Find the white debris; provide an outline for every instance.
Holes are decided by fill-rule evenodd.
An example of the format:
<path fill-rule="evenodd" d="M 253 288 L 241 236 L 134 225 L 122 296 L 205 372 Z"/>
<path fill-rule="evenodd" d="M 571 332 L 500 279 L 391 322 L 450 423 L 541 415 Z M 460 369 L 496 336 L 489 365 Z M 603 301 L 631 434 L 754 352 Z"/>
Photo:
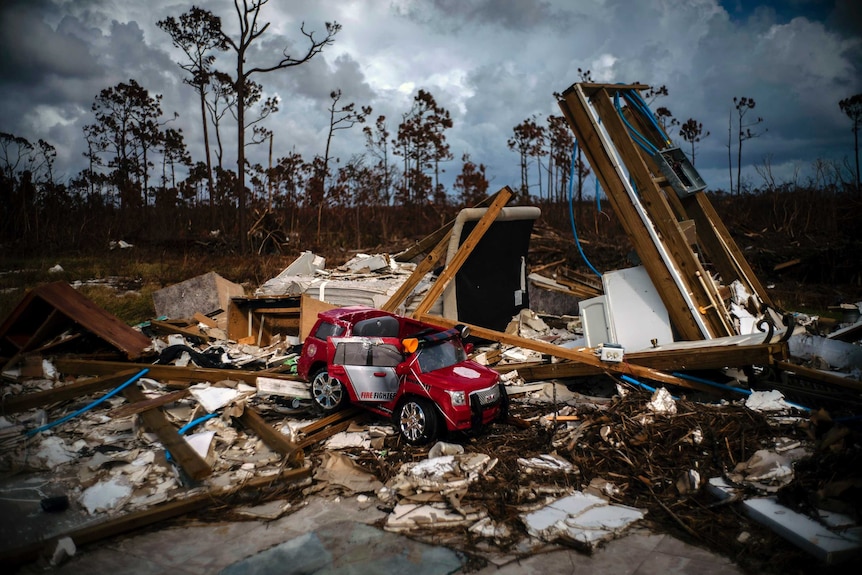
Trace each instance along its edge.
<path fill-rule="evenodd" d="M 489 517 L 484 517 L 469 528 L 470 532 L 480 537 L 488 539 L 505 539 L 511 537 L 511 530 L 504 524 L 498 524 Z"/>
<path fill-rule="evenodd" d="M 94 514 L 98 512 L 109 511 L 121 506 L 132 494 L 132 489 L 123 478 L 113 478 L 107 481 L 100 482 L 88 488 L 82 493 L 80 502 L 87 510 L 90 514 Z"/>
<path fill-rule="evenodd" d="M 69 449 L 62 438 L 55 436 L 50 436 L 43 440 L 36 454 L 36 458 L 39 459 L 46 468 L 52 469 L 62 464 L 75 460 L 77 457 L 75 453 Z"/>
<path fill-rule="evenodd" d="M 50 558 L 49 562 L 52 567 L 60 566 L 63 563 L 70 557 L 74 556 L 77 550 L 74 541 L 69 537 L 63 537 L 56 541 L 56 546 Z"/>
<path fill-rule="evenodd" d="M 57 264 L 48 269 L 49 273 L 60 273 L 64 272 L 64 268 L 59 264 Z"/>
<path fill-rule="evenodd" d="M 671 415 L 677 412 L 676 404 L 670 393 L 666 388 L 663 387 L 656 390 L 652 396 L 650 401 L 647 405 L 647 408 L 654 413 L 659 414 L 666 414 Z"/>
<path fill-rule="evenodd" d="M 370 448 L 371 441 L 367 432 L 353 432 L 343 431 L 335 434 L 326 440 L 325 448 L 331 450 L 335 450 L 351 448 L 362 448 L 366 449 Z"/>
<path fill-rule="evenodd" d="M 571 495 L 555 501 L 545 507 L 521 517 L 529 534 L 547 542 L 562 540 L 590 550 L 603 541 L 611 539 L 621 533 L 630 525 L 644 516 L 644 512 L 634 508 L 610 504 L 603 498 L 577 491 Z"/>
<path fill-rule="evenodd" d="M 447 455 L 455 455 L 464 453 L 464 447 L 461 445 L 439 441 L 429 449 L 428 454 L 429 459 Z"/>
<path fill-rule="evenodd" d="M 792 406 L 784 400 L 783 394 L 776 389 L 771 391 L 757 391 L 753 392 L 746 398 L 745 405 L 748 409 L 761 412 L 766 411 L 781 411 L 790 409 Z"/>
<path fill-rule="evenodd" d="M 218 387 L 212 387 L 207 384 L 198 384 L 189 388 L 191 394 L 201 405 L 208 413 L 212 413 L 232 402 L 240 395 L 240 392 L 234 389 Z"/>
<path fill-rule="evenodd" d="M 214 431 L 203 431 L 185 436 L 184 437 L 185 440 L 199 456 L 211 464 L 213 458 L 212 445 L 216 432 Z"/>
<path fill-rule="evenodd" d="M 543 454 L 537 457 L 525 458 L 518 458 L 517 463 L 527 471 L 537 470 L 550 471 L 554 471 L 566 473 L 574 473 L 576 469 L 573 464 L 558 455 L 552 454 Z"/>

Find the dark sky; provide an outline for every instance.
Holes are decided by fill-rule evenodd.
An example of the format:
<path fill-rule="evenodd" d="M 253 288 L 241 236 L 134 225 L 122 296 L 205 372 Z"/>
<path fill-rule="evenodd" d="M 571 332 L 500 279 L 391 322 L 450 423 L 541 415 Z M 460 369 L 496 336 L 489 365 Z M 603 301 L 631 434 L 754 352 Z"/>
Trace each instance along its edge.
<path fill-rule="evenodd" d="M 249 58 L 252 63 L 269 64 L 285 47 L 302 48 L 301 24 L 322 34 L 324 22 L 335 20 L 344 26 L 332 46 L 310 64 L 258 78 L 266 93 L 281 98 L 281 110 L 266 121 L 275 134 L 274 156 L 297 151 L 308 160 L 324 151 L 330 91 L 341 88 L 344 102 L 373 106 L 373 116 L 387 115 L 392 133 L 420 87 L 428 91 L 451 112 L 455 126 L 446 134 L 456 160 L 447 166 L 447 178 L 455 177 L 463 152 L 487 166 L 492 189 L 520 183 L 517 155 L 505 145 L 515 125 L 535 114 L 540 120 L 559 112 L 552 96 L 578 80 L 577 68 L 589 69 L 596 81 L 666 85 L 670 94 L 653 105 L 668 107 L 678 119 L 697 118 L 711 134 L 699 144 L 697 167 L 711 188 L 728 188 L 727 147 L 728 119 L 734 95 L 754 98 L 766 132 L 744 145 L 745 178 L 753 187 L 764 183 L 752 166 L 768 163 L 777 179 L 805 181 L 815 175 L 812 165 L 819 159 L 839 168 L 852 159 L 853 143 L 850 120 L 839 111 L 838 100 L 862 92 L 862 2 L 855 0 L 720 1 L 712 0 L 352 0 L 271 0 L 262 13 L 271 26 Z M 176 62 L 182 58 L 156 24 L 158 20 L 187 11 L 193 4 L 174 0 L 5 0 L 0 8 L 0 131 L 50 142 L 58 148 L 57 176 L 65 180 L 84 168 L 82 126 L 94 122 L 90 107 L 99 90 L 133 78 L 153 93 L 162 94 L 165 117 L 180 116 L 169 125 L 182 128 L 195 161 L 204 159 L 195 98 Z M 365 151 L 360 131 L 337 133 L 334 152 L 344 161 Z M 228 0 L 200 3 L 221 17 L 226 30 L 236 30 L 233 3 Z M 265 163 L 265 149 L 252 158 Z M 232 64 L 225 58 L 216 64 L 227 68 Z"/>

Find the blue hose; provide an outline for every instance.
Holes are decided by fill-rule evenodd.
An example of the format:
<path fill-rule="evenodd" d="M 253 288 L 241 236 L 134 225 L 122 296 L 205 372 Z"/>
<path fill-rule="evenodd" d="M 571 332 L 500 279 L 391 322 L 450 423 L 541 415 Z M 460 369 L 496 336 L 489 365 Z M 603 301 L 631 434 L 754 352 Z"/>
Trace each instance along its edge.
<path fill-rule="evenodd" d="M 655 155 L 659 150 L 630 124 L 624 114 L 621 108 L 618 91 L 614 96 L 614 104 L 620 117 L 627 128 L 633 140 L 644 150 L 651 155 Z"/>
<path fill-rule="evenodd" d="M 749 390 L 734 387 L 712 381 L 706 379 L 677 372 L 671 374 L 682 379 L 683 379 L 708 385 L 720 389 L 737 393 L 748 396 L 750 396 L 753 392 Z M 811 411 L 810 408 L 791 402 L 785 400 L 787 404 L 795 408 L 805 411 Z"/>
<path fill-rule="evenodd" d="M 581 245 L 577 231 L 574 217 L 573 202 L 573 189 L 576 161 L 578 146 L 576 139 L 573 148 L 570 171 L 569 188 L 569 209 L 570 221 L 575 241 L 579 252 L 583 260 L 591 271 L 601 279 L 602 275 L 589 261 Z"/>
<path fill-rule="evenodd" d="M 210 413 L 194 420 L 188 423 L 180 428 L 177 433 L 181 435 L 185 434 L 185 432 L 201 423 L 218 416 L 218 414 L 214 412 L 215 413 Z"/>
<path fill-rule="evenodd" d="M 76 417 L 98 405 L 115 395 L 139 379 L 150 370 L 145 368 L 139 372 L 121 385 L 97 400 L 76 411 L 50 423 L 26 432 L 26 436 L 31 437 L 41 432 L 52 428 L 71 419 Z"/>

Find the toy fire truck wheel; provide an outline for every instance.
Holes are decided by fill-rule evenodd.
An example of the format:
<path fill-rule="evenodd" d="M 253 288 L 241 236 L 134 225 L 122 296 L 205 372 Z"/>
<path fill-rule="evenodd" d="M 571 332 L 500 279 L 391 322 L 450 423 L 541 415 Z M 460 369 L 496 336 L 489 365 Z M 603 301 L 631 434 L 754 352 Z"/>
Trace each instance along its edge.
<path fill-rule="evenodd" d="M 409 397 L 400 403 L 395 413 L 396 425 L 400 432 L 407 442 L 413 445 L 423 445 L 433 440 L 437 437 L 439 418 L 437 411 L 432 403 L 422 398 Z"/>
<path fill-rule="evenodd" d="M 313 376 L 311 386 L 311 392 L 315 407 L 323 413 L 329 413 L 334 412 L 343 407 L 346 402 L 347 397 L 347 393 L 342 383 L 337 379 L 331 377 L 326 369 L 321 369 Z"/>

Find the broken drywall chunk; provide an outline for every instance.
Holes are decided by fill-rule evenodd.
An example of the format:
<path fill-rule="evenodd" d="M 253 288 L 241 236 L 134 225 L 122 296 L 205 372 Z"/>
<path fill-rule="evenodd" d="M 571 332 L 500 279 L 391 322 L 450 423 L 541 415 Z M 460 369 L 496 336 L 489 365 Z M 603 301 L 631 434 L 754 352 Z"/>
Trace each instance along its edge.
<path fill-rule="evenodd" d="M 588 551 L 592 550 L 599 544 L 617 536 L 633 523 L 643 517 L 645 512 L 631 507 L 610 504 L 601 497 L 577 491 L 571 495 L 555 501 L 545 507 L 522 516 L 522 520 L 531 535 L 547 542 L 565 542 Z"/>
<path fill-rule="evenodd" d="M 792 458 L 787 454 L 781 454 L 767 450 L 758 450 L 749 460 L 738 464 L 728 476 L 735 484 L 744 484 L 768 492 L 774 492 L 793 481 Z"/>
<path fill-rule="evenodd" d="M 62 537 L 57 541 L 49 562 L 52 567 L 60 566 L 63 563 L 69 558 L 75 555 L 77 549 L 73 540 L 69 537 Z"/>
<path fill-rule="evenodd" d="M 471 525 L 487 516 L 485 511 L 476 511 L 463 515 L 449 509 L 445 503 L 420 504 L 404 503 L 399 503 L 387 518 L 384 529 L 388 531 L 406 531 L 423 528 L 445 529 L 455 527 Z"/>
<path fill-rule="evenodd" d="M 768 411 L 783 411 L 788 410 L 793 406 L 784 399 L 783 394 L 777 390 L 769 391 L 757 391 L 753 392 L 746 398 L 745 405 L 748 409 L 759 412 Z"/>
<path fill-rule="evenodd" d="M 308 384 L 304 382 L 289 380 L 266 377 L 256 377 L 257 395 L 274 395 L 302 399 L 311 399 L 311 395 L 309 389 Z"/>
<path fill-rule="evenodd" d="M 212 387 L 207 384 L 198 384 L 189 388 L 191 394 L 201 405 L 208 413 L 212 413 L 232 402 L 239 397 L 240 393 L 238 390 L 222 387 Z"/>
<path fill-rule="evenodd" d="M 88 488 L 82 493 L 80 502 L 87 510 L 91 514 L 107 511 L 120 507 L 129 499 L 132 493 L 132 489 L 125 479 L 116 477 L 106 481 L 100 482 Z"/>
<path fill-rule="evenodd" d="M 67 446 L 62 438 L 55 436 L 44 438 L 36 453 L 36 457 L 46 469 L 52 469 L 58 466 L 76 459 L 77 455 L 71 450 Z"/>
<path fill-rule="evenodd" d="M 314 478 L 318 481 L 323 481 L 340 486 L 354 493 L 369 493 L 378 491 L 384 486 L 375 476 L 359 466 L 345 454 L 334 452 L 327 452 L 323 454 L 321 465 L 316 469 Z"/>
<path fill-rule="evenodd" d="M 862 527 L 845 530 L 830 530 L 827 526 L 778 503 L 774 497 L 748 499 L 743 504 L 746 513 L 755 520 L 767 526 L 783 537 L 827 564 L 839 564 L 858 556 L 862 547 Z"/>

